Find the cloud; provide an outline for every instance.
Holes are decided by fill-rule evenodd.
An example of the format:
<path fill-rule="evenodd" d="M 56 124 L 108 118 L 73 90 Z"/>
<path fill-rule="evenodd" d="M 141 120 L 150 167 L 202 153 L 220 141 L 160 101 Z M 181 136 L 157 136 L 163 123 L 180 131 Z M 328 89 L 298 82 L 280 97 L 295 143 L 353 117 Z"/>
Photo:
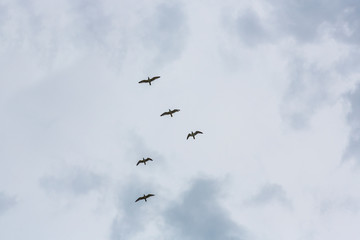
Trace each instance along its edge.
<path fill-rule="evenodd" d="M 307 126 L 310 118 L 314 112 L 328 100 L 329 96 L 328 89 L 328 85 L 331 84 L 331 76 L 326 72 L 321 69 L 314 64 L 310 64 L 301 58 L 296 58 L 289 63 L 289 84 L 284 95 L 284 99 L 281 105 L 281 113 L 284 118 L 289 121 L 290 125 L 296 129 L 301 129 Z"/>
<path fill-rule="evenodd" d="M 152 15 L 148 16 L 144 19 L 143 25 L 142 43 L 146 49 L 156 50 L 154 52 L 156 61 L 164 62 L 173 60 L 179 57 L 185 45 L 188 34 L 188 27 L 186 21 L 186 16 L 184 12 L 184 7 L 179 3 L 171 2 L 173 3 L 168 2 L 159 4 Z"/>
<path fill-rule="evenodd" d="M 137 239 L 152 236 L 157 239 L 185 239 L 189 240 L 194 239 L 200 240 L 205 239 L 209 240 L 216 239 L 233 240 L 244 239 L 246 235 L 245 229 L 233 221 L 224 209 L 219 202 L 218 190 L 218 185 L 216 181 L 207 179 L 196 179 L 188 190 L 181 194 L 181 200 L 173 202 L 172 199 L 166 199 L 166 191 L 161 191 L 157 184 L 155 196 L 147 202 L 142 202 L 134 203 L 135 199 L 145 193 L 152 193 L 150 189 L 155 189 L 154 184 L 144 182 L 136 178 L 131 178 L 128 184 L 118 192 L 118 202 L 117 206 L 118 212 L 111 225 L 111 240 L 128 239 Z M 151 192 L 144 192 L 145 190 Z"/>
<path fill-rule="evenodd" d="M 217 184 L 214 180 L 200 179 L 196 179 L 190 189 L 185 192 L 182 198 L 182 200 L 174 204 L 165 211 L 164 217 L 168 227 L 173 229 L 177 239 L 190 239 L 203 240 L 221 239 L 225 240 L 229 239 L 244 239 L 245 235 L 245 230 L 233 221 L 231 219 L 226 211 L 222 208 L 218 198 L 218 193 Z"/>
<path fill-rule="evenodd" d="M 315 43 L 303 45 L 298 43 L 290 46 L 291 50 L 284 57 L 288 59 L 284 73 L 288 82 L 282 97 L 282 101 L 280 105 L 280 112 L 282 117 L 295 129 L 303 129 L 309 126 L 312 116 L 325 107 L 332 106 L 337 103 L 344 93 L 348 92 L 351 86 L 349 83 L 357 81 L 356 76 L 358 72 L 356 67 L 359 63 L 355 60 L 358 53 L 353 47 L 330 39 Z"/>
<path fill-rule="evenodd" d="M 359 19 L 360 3 L 355 0 L 344 0 L 346 1 L 336 0 L 331 2 L 322 0 L 313 1 L 311 0 L 294 0 L 290 1 L 284 0 L 279 0 L 274 2 L 273 7 L 274 11 L 272 15 L 276 16 L 276 20 L 277 28 L 282 32 L 294 36 L 296 40 L 308 42 L 309 41 L 313 41 L 319 34 L 320 28 L 328 25 L 328 28 L 335 29 L 333 36 L 339 39 L 354 41 L 354 40 L 359 38 Z"/>
<path fill-rule="evenodd" d="M 15 197 L 9 196 L 2 192 L 0 192 L 0 215 L 1 215 L 7 211 L 7 210 L 11 208 L 15 205 L 16 205 L 16 201 Z"/>
<path fill-rule="evenodd" d="M 104 11 L 105 6 L 101 2 L 95 1 L 87 1 L 79 0 L 77 1 L 70 1 L 70 8 L 72 12 L 75 24 L 80 32 L 74 36 L 82 42 L 85 40 L 96 45 L 98 44 L 103 45 L 105 42 L 107 37 L 110 33 L 111 28 L 113 27 L 112 25 L 110 16 L 106 15 Z"/>
<path fill-rule="evenodd" d="M 135 5 L 130 1 L 117 1 L 111 0 L 103 2 L 78 0 L 74 1 L 64 1 L 49 5 L 46 1 L 40 0 L 35 2 L 21 4 L 16 2 L 10 2 L 0 6 L 0 21 L 1 25 L 0 29 L 1 43 L 0 50 L 5 49 L 17 52 L 20 48 L 22 53 L 31 53 L 33 60 L 40 61 L 43 66 L 58 67 L 63 64 L 70 63 L 79 56 L 86 55 L 94 55 L 108 58 L 110 65 L 116 60 L 116 68 L 120 67 L 128 57 L 131 59 L 140 57 L 149 61 L 157 63 L 165 63 L 179 57 L 185 46 L 188 29 L 183 4 L 175 2 L 166 2 L 154 4 L 142 1 Z"/>
<path fill-rule="evenodd" d="M 260 7 L 253 6 L 241 14 L 235 21 L 237 30 L 241 40 L 249 46 L 253 46 L 265 41 L 290 37 L 300 43 L 309 43 L 313 42 L 322 36 L 328 35 L 335 39 L 348 43 L 359 44 L 360 34 L 360 3 L 355 0 L 335 0 L 331 1 L 317 0 L 277 0 L 272 2 L 269 5 L 265 4 Z M 252 9 L 261 9 L 256 12 Z M 263 22 L 261 19 L 267 19 Z"/>
<path fill-rule="evenodd" d="M 324 200 L 320 205 L 320 213 L 323 214 L 328 214 L 332 213 L 336 211 L 341 212 L 348 212 L 350 213 L 357 214 L 360 208 L 359 202 L 358 199 L 351 197 L 347 197 L 349 198 L 338 199 L 334 199 Z"/>
<path fill-rule="evenodd" d="M 67 172 L 62 175 L 58 176 L 45 176 L 40 179 L 40 186 L 48 192 L 57 194 L 62 193 L 68 193 L 76 195 L 83 195 L 87 194 L 92 191 L 98 189 L 103 185 L 104 181 L 104 177 L 90 171 L 86 169 L 80 168 L 72 168 Z"/>
<path fill-rule="evenodd" d="M 156 201 L 159 201 L 157 192 L 153 192 L 152 190 L 155 189 L 152 183 L 147 183 L 142 181 L 138 178 L 132 176 L 127 180 L 129 180 L 124 187 L 119 187 L 116 198 L 117 202 L 116 206 L 117 210 L 117 214 L 113 220 L 111 225 L 110 240 L 133 239 L 133 237 L 144 232 L 145 232 L 146 226 L 148 226 L 155 217 L 156 213 L 155 213 L 150 210 L 154 208 L 157 210 Z M 148 193 L 152 193 L 156 195 L 153 199 L 149 199 L 146 203 L 142 201 L 135 203 L 135 201 L 138 197 Z"/>
<path fill-rule="evenodd" d="M 256 12 L 250 9 L 249 9 L 243 13 L 239 16 L 237 17 L 235 27 L 238 34 L 240 40 L 249 46 L 255 46 L 258 44 L 269 40 L 269 36 L 259 17 Z"/>
<path fill-rule="evenodd" d="M 348 145 L 344 153 L 343 158 L 344 159 L 353 159 L 360 163 L 360 147 L 359 149 L 360 143 L 360 120 L 359 122 L 360 116 L 360 84 L 358 84 L 357 88 L 351 93 L 347 94 L 347 97 L 351 105 L 351 110 L 348 115 L 347 117 L 347 121 L 350 126 L 351 131 L 350 132 L 349 140 Z"/>
<path fill-rule="evenodd" d="M 287 198 L 285 190 L 280 185 L 276 184 L 265 184 L 259 191 L 259 192 L 246 201 L 244 202 L 248 205 L 264 205 L 269 204 L 274 202 L 278 202 L 285 206 L 291 206 L 291 201 Z"/>

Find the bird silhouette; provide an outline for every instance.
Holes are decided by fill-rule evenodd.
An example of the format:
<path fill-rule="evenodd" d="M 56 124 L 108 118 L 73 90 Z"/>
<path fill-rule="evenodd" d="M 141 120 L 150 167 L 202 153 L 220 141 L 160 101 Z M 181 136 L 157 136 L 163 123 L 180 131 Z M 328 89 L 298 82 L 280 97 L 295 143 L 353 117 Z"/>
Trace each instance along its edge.
<path fill-rule="evenodd" d="M 189 137 L 193 137 L 194 140 L 196 138 L 194 137 L 198 134 L 203 134 L 203 132 L 199 131 L 193 132 L 193 131 L 187 135 L 187 140 Z"/>
<path fill-rule="evenodd" d="M 135 202 L 137 202 L 141 200 L 145 200 L 145 202 L 147 202 L 147 198 L 154 196 L 156 195 L 152 194 L 149 194 L 145 195 L 144 193 L 144 196 L 138 198 Z"/>
<path fill-rule="evenodd" d="M 159 78 L 160 78 L 160 76 L 156 76 L 151 78 L 147 77 L 149 78 L 144 80 L 139 81 L 139 83 L 149 83 L 150 86 L 151 84 L 151 82 Z"/>
<path fill-rule="evenodd" d="M 175 112 L 179 112 L 180 110 L 181 109 L 176 109 L 170 110 L 169 108 L 169 111 L 163 113 L 159 116 L 171 115 L 169 116 L 173 117 L 173 115 Z"/>
<path fill-rule="evenodd" d="M 138 161 L 136 165 L 136 166 L 140 164 L 140 163 L 144 163 L 145 166 L 146 164 L 146 162 L 149 161 L 154 161 L 150 158 L 146 158 L 146 160 L 144 157 L 143 159 Z"/>

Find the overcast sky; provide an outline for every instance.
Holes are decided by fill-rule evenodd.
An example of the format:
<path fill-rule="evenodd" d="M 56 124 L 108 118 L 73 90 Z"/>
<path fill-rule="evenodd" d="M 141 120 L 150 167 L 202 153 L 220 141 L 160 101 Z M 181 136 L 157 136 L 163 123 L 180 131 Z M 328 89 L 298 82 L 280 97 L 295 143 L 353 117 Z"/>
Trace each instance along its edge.
<path fill-rule="evenodd" d="M 360 234 L 360 2 L 356 0 L 303 0 L 245 1 L 231 0 L 187 1 L 73 0 L 0 0 L 0 239 L 104 240 L 290 240 L 357 240 Z M 150 86 L 138 81 L 157 75 L 162 76 Z M 197 130 L 204 132 L 195 139 L 186 140 L 187 133 Z M 172 117 L 159 115 L 174 107 L 181 110 Z M 147 201 L 133 202 L 147 192 L 156 195 Z M 154 161 L 135 166 L 142 157 L 151 157 Z"/>

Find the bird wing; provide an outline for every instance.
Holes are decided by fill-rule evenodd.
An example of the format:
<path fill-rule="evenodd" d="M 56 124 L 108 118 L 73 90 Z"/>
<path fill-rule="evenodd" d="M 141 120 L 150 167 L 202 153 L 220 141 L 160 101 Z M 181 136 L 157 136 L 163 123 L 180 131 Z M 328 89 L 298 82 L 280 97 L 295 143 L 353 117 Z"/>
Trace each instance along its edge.
<path fill-rule="evenodd" d="M 153 81 L 157 79 L 161 77 L 159 76 L 155 76 L 149 80 Z"/>
<path fill-rule="evenodd" d="M 190 133 L 187 135 L 187 139 L 192 136 Z"/>
<path fill-rule="evenodd" d="M 135 202 L 145 199 L 143 197 L 139 197 Z"/>
<path fill-rule="evenodd" d="M 147 80 L 142 80 L 137 83 L 146 83 L 150 81 Z"/>
<path fill-rule="evenodd" d="M 194 135 L 198 134 L 202 134 L 204 133 L 200 131 L 196 131 L 194 134 Z"/>
<path fill-rule="evenodd" d="M 172 115 L 173 114 L 176 112 L 181 111 L 178 109 L 174 109 L 170 111 Z"/>
<path fill-rule="evenodd" d="M 150 161 L 148 160 L 152 161 L 154 161 L 150 158 L 148 158 L 144 160 Z"/>
<path fill-rule="evenodd" d="M 145 196 L 147 197 L 145 198 L 151 197 L 156 195 L 153 194 L 149 194 Z"/>
<path fill-rule="evenodd" d="M 143 160 L 139 160 L 136 165 L 136 166 L 139 165 L 139 164 L 145 162 Z"/>
<path fill-rule="evenodd" d="M 169 115 L 169 112 L 165 112 L 160 115 L 160 116 Z"/>

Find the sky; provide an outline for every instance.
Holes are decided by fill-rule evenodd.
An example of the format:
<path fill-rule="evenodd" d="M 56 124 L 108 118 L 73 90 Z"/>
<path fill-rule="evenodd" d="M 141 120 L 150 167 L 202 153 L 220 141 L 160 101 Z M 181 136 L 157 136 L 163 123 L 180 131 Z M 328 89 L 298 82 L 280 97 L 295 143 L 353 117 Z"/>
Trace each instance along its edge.
<path fill-rule="evenodd" d="M 356 0 L 320 0 L 188 1 L 140 0 L 135 3 L 129 0 L 61 0 L 57 1 L 35 0 L 0 0 L 0 239 L 104 240 L 168 240 L 319 240 L 358 239 L 360 216 L 360 2 Z M 137 82 L 153 76 L 162 76 L 150 85 Z M 187 133 L 198 130 L 204 132 L 195 139 L 186 139 Z M 159 115 L 174 108 L 181 109 L 172 117 Z M 148 193 L 156 194 L 146 202 L 134 200 Z M 150 156 L 154 161 L 136 166 L 137 160 Z"/>

